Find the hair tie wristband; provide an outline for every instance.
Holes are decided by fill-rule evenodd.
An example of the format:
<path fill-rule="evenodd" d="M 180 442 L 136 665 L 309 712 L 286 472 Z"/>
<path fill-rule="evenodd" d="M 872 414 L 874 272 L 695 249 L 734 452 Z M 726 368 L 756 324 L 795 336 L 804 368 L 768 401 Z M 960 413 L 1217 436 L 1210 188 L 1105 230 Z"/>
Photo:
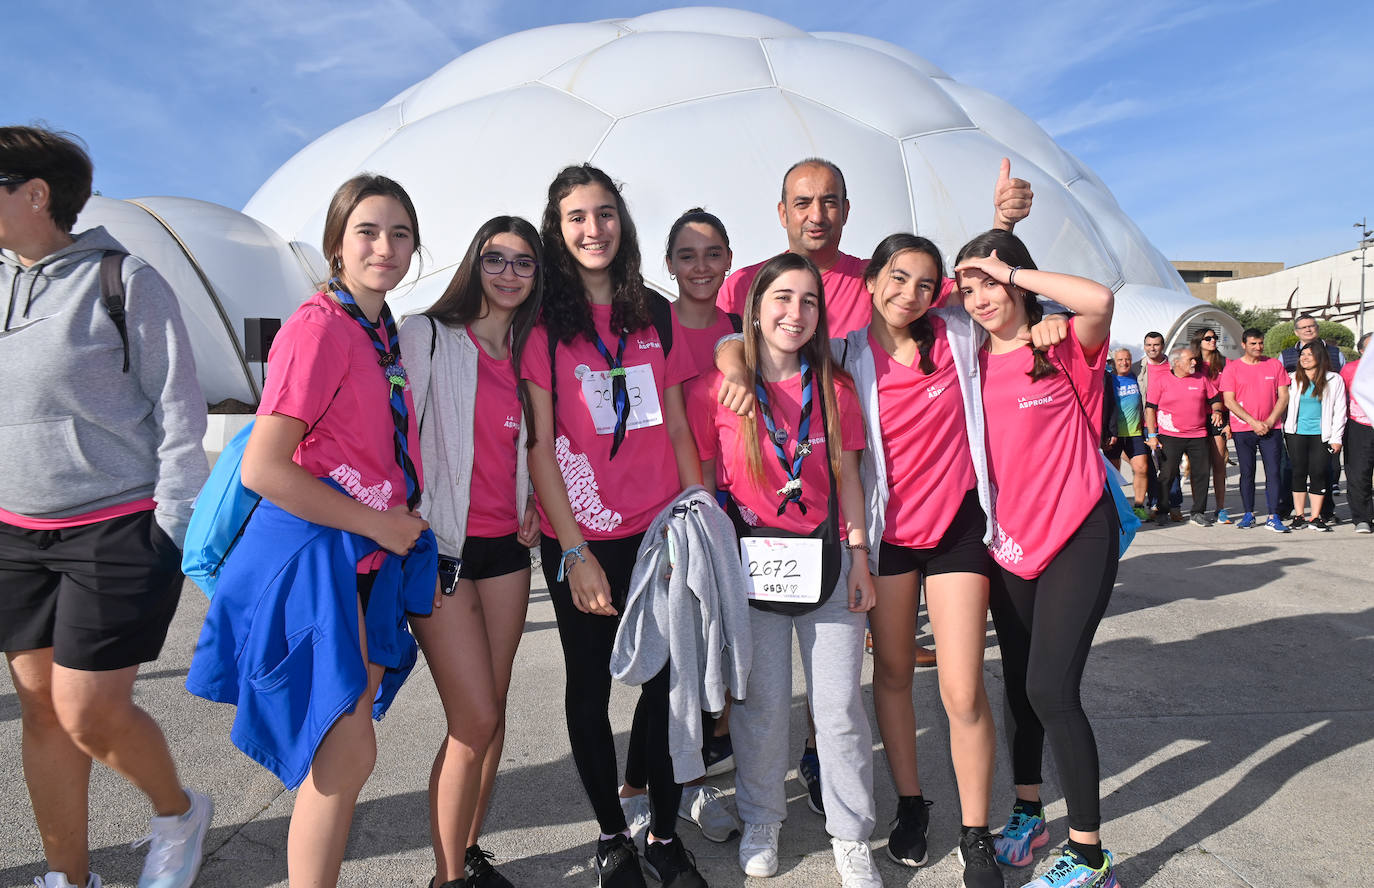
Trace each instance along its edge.
<path fill-rule="evenodd" d="M 556 578 L 558 582 L 563 582 L 567 576 L 569 567 L 569 559 L 575 556 L 578 562 L 585 563 L 586 559 L 582 553 L 588 544 L 586 540 L 574 547 L 567 549 L 562 552 L 558 574 Z"/>
<path fill-rule="evenodd" d="M 1008 286 L 1014 286 L 1014 278 L 1017 271 L 1021 270 L 1021 267 L 1012 267 L 1009 273 Z"/>

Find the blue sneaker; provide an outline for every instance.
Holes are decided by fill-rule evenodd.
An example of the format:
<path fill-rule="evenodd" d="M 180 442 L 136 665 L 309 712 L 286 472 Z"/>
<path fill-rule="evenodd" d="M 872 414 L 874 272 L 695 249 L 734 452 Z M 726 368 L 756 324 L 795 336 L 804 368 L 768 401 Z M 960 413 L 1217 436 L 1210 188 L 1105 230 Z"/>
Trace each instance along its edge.
<path fill-rule="evenodd" d="M 1264 526 L 1274 532 L 1284 534 L 1290 533 L 1290 529 L 1283 523 L 1277 515 L 1271 515 Z"/>
<path fill-rule="evenodd" d="M 1047 844 L 1049 840 L 1045 821 L 1043 815 L 1029 815 L 1014 810 L 1001 834 L 994 837 L 997 862 L 1018 867 L 1025 866 L 1031 862 L 1035 850 Z"/>
<path fill-rule="evenodd" d="M 1066 846 L 1053 866 L 1042 876 L 1026 884 L 1023 888 L 1119 888 L 1119 884 L 1114 874 L 1113 858 L 1110 852 L 1103 850 L 1103 866 L 1095 870 L 1075 851 Z"/>
<path fill-rule="evenodd" d="M 804 748 L 798 767 L 799 776 L 807 788 L 808 794 L 808 805 L 812 811 L 818 814 L 824 814 L 824 805 L 822 795 L 820 765 L 817 751 L 812 748 Z"/>
<path fill-rule="evenodd" d="M 149 846 L 149 851 L 138 882 L 138 888 L 188 888 L 194 882 L 202 861 L 204 840 L 213 816 L 213 803 L 208 796 L 194 790 L 185 789 L 192 806 L 182 815 L 152 817 L 150 834 L 134 843 L 132 847 Z"/>
<path fill-rule="evenodd" d="M 1253 528 L 1256 524 L 1254 514 L 1250 512 L 1246 512 L 1237 524 L 1237 527 L 1241 529 L 1248 529 Z"/>
<path fill-rule="evenodd" d="M 1223 508 L 1217 510 L 1215 523 L 1220 524 L 1230 524 L 1234 522 L 1227 509 Z"/>

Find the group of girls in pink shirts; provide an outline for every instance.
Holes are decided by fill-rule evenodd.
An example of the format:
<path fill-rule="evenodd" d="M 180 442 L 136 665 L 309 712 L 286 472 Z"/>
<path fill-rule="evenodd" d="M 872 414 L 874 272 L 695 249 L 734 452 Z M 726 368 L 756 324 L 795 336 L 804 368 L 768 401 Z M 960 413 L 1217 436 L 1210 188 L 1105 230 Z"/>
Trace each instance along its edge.
<path fill-rule="evenodd" d="M 1032 886 L 1116 886 L 1111 855 L 1100 848 L 1096 747 L 1077 695 L 1085 660 L 1116 575 L 1117 530 L 1091 420 L 1099 415 L 1112 292 L 1085 279 L 1038 270 L 1015 235 L 991 230 L 959 251 L 951 285 L 939 250 L 926 239 L 899 233 L 883 240 L 861 274 L 872 320 L 831 341 L 821 272 L 805 257 L 787 252 L 763 264 L 736 319 L 713 305 L 732 260 L 724 224 L 696 209 L 673 225 L 664 253 L 680 289 L 673 305 L 644 284 L 638 233 L 616 183 L 586 164 L 563 169 L 551 183 L 540 227 L 507 215 L 482 225 L 436 305 L 395 327 L 384 304 L 419 248 L 419 222 L 401 186 L 381 177 L 357 176 L 336 193 L 324 242 L 334 278 L 282 327 L 243 470 L 244 483 L 302 522 L 375 541 L 331 621 L 352 627 L 367 679 L 315 748 L 292 815 L 287 863 L 292 886 L 336 884 L 354 804 L 374 762 L 378 687 L 408 664 L 370 658 L 370 645 L 397 646 L 376 633 L 369 615 L 405 590 L 379 582 L 386 560 L 437 550 L 437 581 L 423 602 L 403 602 L 442 699 L 447 730 L 429 775 L 434 888 L 511 885 L 478 842 L 501 752 L 506 696 L 528 602 L 531 546 L 539 545 L 565 661 L 565 714 L 573 761 L 599 828 L 594 861 L 599 886 L 639 888 L 646 873 L 671 888 L 707 885 L 678 832 L 681 795 L 668 753 L 668 668 L 640 688 L 624 782 L 647 797 L 648 828 L 641 848 L 630 835 L 609 715 L 611 651 L 641 539 L 658 512 L 694 484 L 714 490 L 742 536 L 790 551 L 802 567 L 784 583 L 749 580 L 754 657 L 746 693 L 732 708 L 741 867 L 747 875 L 774 875 L 785 802 L 793 632 L 799 637 L 823 776 L 824 812 L 840 883 L 848 888 L 882 885 L 869 843 L 876 822 L 870 729 L 860 690 L 865 627 L 873 626 L 879 728 L 906 813 L 919 809 L 920 851 L 888 852 L 907 866 L 925 863 L 926 806 L 917 781 L 910 672 L 919 588 L 924 580 L 964 824 L 958 848 L 967 888 L 1005 885 L 1002 865 L 1025 867 L 1048 838 L 1038 785 L 1047 735 L 1068 803 L 1069 844 Z M 1016 806 L 1000 837 L 988 831 L 996 739 L 981 670 L 989 602 L 1002 650 Z M 255 593 L 222 584 L 211 608 L 255 608 Z M 1072 321 L 1041 324 L 1038 293 L 1074 311 Z M 743 417 L 720 403 L 741 382 L 754 396 Z M 716 371 L 717 342 L 742 329 L 742 347 L 724 348 Z"/>

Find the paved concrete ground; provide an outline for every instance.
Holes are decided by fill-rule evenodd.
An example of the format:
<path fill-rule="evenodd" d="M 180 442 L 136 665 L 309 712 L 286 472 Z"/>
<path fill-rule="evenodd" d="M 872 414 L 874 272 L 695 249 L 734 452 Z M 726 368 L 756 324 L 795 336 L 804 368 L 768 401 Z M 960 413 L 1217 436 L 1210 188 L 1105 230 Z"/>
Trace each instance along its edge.
<path fill-rule="evenodd" d="M 1355 535 L 1347 522 L 1328 535 L 1182 526 L 1143 529 L 1122 567 L 1115 595 L 1089 663 L 1083 694 L 1101 746 L 1105 843 L 1116 853 L 1122 884 L 1163 888 L 1362 884 L 1374 851 L 1374 817 L 1369 800 L 1374 763 L 1374 537 Z M 508 741 L 483 844 L 518 886 L 594 886 L 589 860 L 596 831 L 569 757 L 562 719 L 560 652 L 548 596 L 536 589 L 512 687 Z M 262 888 L 285 885 L 284 844 L 293 795 L 228 743 L 231 709 L 189 696 L 182 684 L 206 602 L 189 584 L 161 661 L 146 667 L 135 689 L 139 701 L 162 723 L 187 782 L 210 792 L 218 806 L 199 885 L 209 888 Z M 444 728 L 436 693 L 422 662 L 379 729 L 380 761 L 357 810 L 341 885 L 425 886 L 432 872 L 425 791 L 429 765 Z M 934 670 L 919 670 L 915 682 L 923 790 L 934 801 L 930 865 L 914 872 L 890 863 L 881 852 L 895 800 L 880 747 L 874 749 L 880 826 L 874 837 L 887 886 L 957 886 L 957 803 Z M 0 686 L 0 886 L 26 885 L 45 868 L 21 774 L 19 708 L 6 678 Z M 97 767 L 92 786 L 91 839 L 93 866 L 111 887 L 135 884 L 143 853 L 127 846 L 146 831 L 147 806 L 124 782 Z M 821 820 L 806 808 L 796 779 L 789 781 L 790 812 L 782 834 L 780 874 L 768 884 L 778 887 L 838 885 Z M 715 846 L 685 825 L 683 834 L 712 886 L 742 886 L 733 842 Z M 1045 787 L 1053 845 L 1065 839 L 1065 808 L 1053 783 Z M 633 695 L 618 687 L 613 706 L 618 742 L 626 742 Z M 994 826 L 1012 802 L 1004 753 L 998 762 Z M 996 701 L 1002 694 L 1000 662 L 989 624 L 988 688 Z M 798 694 L 789 747 L 799 752 L 805 712 Z M 1033 877 L 1030 868 L 1007 875 L 1012 887 Z"/>

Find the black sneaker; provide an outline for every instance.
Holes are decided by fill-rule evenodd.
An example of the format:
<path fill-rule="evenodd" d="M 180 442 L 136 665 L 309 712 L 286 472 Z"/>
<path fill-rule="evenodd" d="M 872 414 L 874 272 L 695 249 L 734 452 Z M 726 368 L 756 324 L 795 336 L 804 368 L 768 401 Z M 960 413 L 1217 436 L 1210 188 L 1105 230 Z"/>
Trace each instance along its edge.
<path fill-rule="evenodd" d="M 899 797 L 896 815 L 887 845 L 888 856 L 896 862 L 911 867 L 925 866 L 928 858 L 927 837 L 929 822 L 929 809 L 934 803 L 918 797 Z"/>
<path fill-rule="evenodd" d="M 617 834 L 608 839 L 598 841 L 595 859 L 595 864 L 599 879 L 598 884 L 599 888 L 647 888 L 639 863 L 639 857 L 636 848 L 630 839 L 623 834 Z"/>
<path fill-rule="evenodd" d="M 704 764 L 706 769 L 705 776 L 712 777 L 728 773 L 735 769 L 735 764 L 731 737 L 728 733 L 723 735 L 708 737 L 704 746 L 703 753 Z"/>
<path fill-rule="evenodd" d="M 1289 530 L 1292 531 L 1302 530 L 1306 527 L 1307 523 L 1306 519 L 1302 516 L 1294 516 L 1289 526 Z"/>
<path fill-rule="evenodd" d="M 975 831 L 967 831 L 961 837 L 958 849 L 958 856 L 963 868 L 963 888 L 1005 888 L 1004 876 L 996 861 L 996 854 L 993 836 L 986 829 Z"/>
<path fill-rule="evenodd" d="M 675 838 L 670 842 L 651 842 L 645 847 L 644 864 L 650 875 L 668 888 L 708 888 L 707 883 L 696 868 L 694 857 L 684 846 L 680 838 Z"/>
<path fill-rule="evenodd" d="M 475 844 L 466 849 L 464 867 L 466 888 L 514 888 L 513 884 L 496 870 L 490 862 L 494 855 Z"/>
<path fill-rule="evenodd" d="M 804 747 L 798 766 L 798 775 L 808 790 L 808 805 L 812 811 L 818 814 L 824 814 L 824 806 L 822 794 L 821 774 L 818 753 L 814 748 Z"/>
<path fill-rule="evenodd" d="M 1311 530 L 1321 532 L 1331 532 L 1332 530 L 1331 526 L 1325 520 L 1320 517 L 1315 517 L 1308 525 Z"/>

